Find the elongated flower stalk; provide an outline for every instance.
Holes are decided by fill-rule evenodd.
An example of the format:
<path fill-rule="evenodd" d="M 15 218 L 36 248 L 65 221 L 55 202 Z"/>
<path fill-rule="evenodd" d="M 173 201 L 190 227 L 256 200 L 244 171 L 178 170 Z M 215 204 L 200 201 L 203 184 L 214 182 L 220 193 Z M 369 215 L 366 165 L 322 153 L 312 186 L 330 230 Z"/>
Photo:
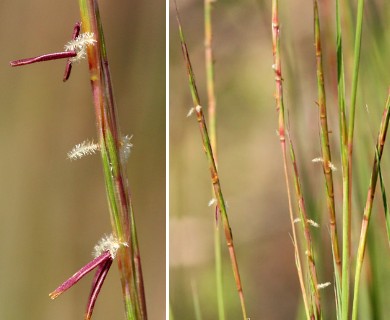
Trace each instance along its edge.
<path fill-rule="evenodd" d="M 224 230 L 226 241 L 230 256 L 233 272 L 235 279 L 236 285 L 240 300 L 243 319 L 247 320 L 247 314 L 241 280 L 233 239 L 232 232 L 228 218 L 226 205 L 221 188 L 219 177 L 212 148 L 202 107 L 200 104 L 200 100 L 190 59 L 183 33 L 180 20 L 176 2 L 175 1 L 177 23 L 178 22 L 179 33 L 183 55 L 188 73 L 189 85 L 192 97 L 194 107 L 192 108 L 190 114 L 195 111 L 199 127 L 203 145 L 206 156 L 208 160 L 212 183 L 214 192 L 214 196 L 217 201 L 217 206 L 218 206 Z"/>
<path fill-rule="evenodd" d="M 276 107 L 278 114 L 278 131 L 282 153 L 283 158 L 284 174 L 285 178 L 288 202 L 290 222 L 291 224 L 296 266 L 304 304 L 305 311 L 307 319 L 310 319 L 314 317 L 313 309 L 309 307 L 309 298 L 306 290 L 299 249 L 293 211 L 288 170 L 285 130 L 285 115 L 283 95 L 283 84 L 281 63 L 280 50 L 280 39 L 279 16 L 279 6 L 278 0 L 272 0 L 272 40 L 274 64 L 272 66 L 275 73 L 275 83 L 276 89 L 275 93 Z"/>
<path fill-rule="evenodd" d="M 142 270 L 134 219 L 132 204 L 129 195 L 128 183 L 120 151 L 121 147 L 121 135 L 117 120 L 117 113 L 115 103 L 102 25 L 97 0 L 79 0 L 83 31 L 95 34 L 96 46 L 88 46 L 86 52 L 89 62 L 90 78 L 96 117 L 98 136 L 103 164 L 107 194 L 113 231 L 114 236 L 121 242 L 129 243 L 129 247 L 121 247 L 118 251 L 117 257 L 119 270 L 121 275 L 122 291 L 124 300 L 127 319 L 147 319 Z"/>
<path fill-rule="evenodd" d="M 331 157 L 328 126 L 327 115 L 326 98 L 324 80 L 324 75 L 322 57 L 321 37 L 320 30 L 320 23 L 318 5 L 318 1 L 314 0 L 314 14 L 315 46 L 317 73 L 318 99 L 319 115 L 320 127 L 321 147 L 323 160 L 323 170 L 325 178 L 327 204 L 329 215 L 329 223 L 331 240 L 333 251 L 333 256 L 334 264 L 336 267 L 335 272 L 336 280 L 339 284 L 341 280 L 341 262 L 336 222 L 334 194 L 333 179 L 331 164 Z"/>

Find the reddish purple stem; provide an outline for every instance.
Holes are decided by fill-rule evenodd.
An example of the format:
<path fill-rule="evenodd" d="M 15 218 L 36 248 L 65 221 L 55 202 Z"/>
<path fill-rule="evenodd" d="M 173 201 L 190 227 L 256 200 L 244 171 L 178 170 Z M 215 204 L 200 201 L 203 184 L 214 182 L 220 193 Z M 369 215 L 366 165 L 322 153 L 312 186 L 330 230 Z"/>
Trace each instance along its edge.
<path fill-rule="evenodd" d="M 69 79 L 72 68 L 72 63 L 70 59 L 68 59 L 66 65 L 63 78 L 63 82 L 65 82 Z"/>
<path fill-rule="evenodd" d="M 86 313 L 85 318 L 89 320 L 91 318 L 93 310 L 94 310 L 95 303 L 99 294 L 105 279 L 112 264 L 113 260 L 107 260 L 105 263 L 100 265 L 97 270 L 94 278 L 90 294 L 88 301 Z"/>
<path fill-rule="evenodd" d="M 112 261 L 113 260 L 109 251 L 105 251 L 99 256 L 91 261 L 74 274 L 74 275 L 67 280 L 51 293 L 49 295 L 51 299 L 55 299 L 56 298 L 61 294 L 74 285 L 82 278 L 91 271 L 98 266 L 102 266 L 106 264 L 107 261 Z"/>
<path fill-rule="evenodd" d="M 66 65 L 64 74 L 63 79 L 64 82 L 68 80 L 69 79 L 72 68 L 72 62 L 70 58 L 69 58 Z M 74 27 L 72 36 L 72 40 L 75 40 L 78 36 L 80 32 L 81 24 L 80 22 L 77 22 Z"/>
<path fill-rule="evenodd" d="M 31 58 L 27 58 L 18 60 L 11 61 L 10 64 L 12 67 L 21 66 L 38 62 L 67 58 L 71 58 L 77 56 L 77 52 L 73 51 L 63 51 L 65 52 L 60 52 L 47 54 Z"/>

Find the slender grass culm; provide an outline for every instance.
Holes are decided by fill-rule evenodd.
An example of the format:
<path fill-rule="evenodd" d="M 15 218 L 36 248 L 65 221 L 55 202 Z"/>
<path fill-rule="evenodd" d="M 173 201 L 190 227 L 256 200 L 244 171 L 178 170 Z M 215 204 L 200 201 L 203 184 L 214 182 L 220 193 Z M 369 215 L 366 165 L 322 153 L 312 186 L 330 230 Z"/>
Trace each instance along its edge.
<path fill-rule="evenodd" d="M 217 105 L 215 89 L 215 78 L 214 63 L 213 42 L 212 15 L 213 4 L 213 0 L 204 0 L 204 18 L 205 28 L 204 36 L 205 40 L 204 44 L 205 48 L 205 64 L 206 74 L 208 106 L 207 105 L 208 117 L 208 124 L 210 143 L 213 153 L 216 167 L 218 168 L 217 145 L 217 134 L 216 125 L 217 121 L 216 117 L 217 111 Z M 215 212 L 214 237 L 215 272 L 216 276 L 216 290 L 218 310 L 218 320 L 225 320 L 225 305 L 223 291 L 223 278 L 221 245 L 221 241 L 219 223 L 219 210 L 217 205 L 211 205 Z"/>
<path fill-rule="evenodd" d="M 298 239 L 296 231 L 290 188 L 287 157 L 286 142 L 286 129 L 285 110 L 283 96 L 283 81 L 281 64 L 280 47 L 279 5 L 278 0 L 272 1 L 272 44 L 274 61 L 273 68 L 275 75 L 276 92 L 275 93 L 276 107 L 278 114 L 278 132 L 282 150 L 284 174 L 287 190 L 289 209 L 289 214 L 293 235 L 293 240 L 295 251 L 295 257 L 299 280 L 305 307 L 306 316 L 309 318 L 321 319 L 321 308 L 314 254 L 312 247 L 312 243 L 306 211 L 301 193 L 301 189 L 299 181 L 299 177 L 295 160 L 295 154 L 290 140 L 291 159 L 294 165 L 294 174 L 296 190 L 299 206 L 300 217 L 303 228 L 306 245 L 306 254 L 310 272 L 309 273 L 310 284 L 308 293 L 304 281 L 304 276 L 300 257 Z"/>
<path fill-rule="evenodd" d="M 212 186 L 217 204 L 216 210 L 217 216 L 221 218 L 232 267 L 236 285 L 240 301 L 243 320 L 247 320 L 247 313 L 240 275 L 236 256 L 236 252 L 233 241 L 232 230 L 228 218 L 226 205 L 221 188 L 213 147 L 211 143 L 202 107 L 200 104 L 200 100 L 191 63 L 184 36 L 177 6 L 176 1 L 174 1 L 181 45 L 184 61 L 186 66 L 190 90 L 193 102 L 193 107 L 188 115 L 195 113 L 197 118 L 201 135 L 204 150 L 208 161 L 211 177 Z M 207 49 L 210 49 L 210 39 L 206 35 L 206 56 L 211 54 Z M 212 62 L 210 59 L 207 65 L 209 77 L 213 77 L 210 64 Z M 219 316 L 221 317 L 221 310 L 222 302 L 220 301 L 221 297 L 219 295 Z M 209 95 L 211 95 L 211 99 L 213 99 L 213 89 L 209 91 Z M 213 84 L 212 79 L 209 78 L 209 86 Z M 210 27 L 210 21 L 205 23 Z M 206 14 L 206 16 L 210 14 L 209 9 Z M 215 133 L 212 138 L 215 139 Z M 216 234 L 214 238 L 220 235 Z M 216 145 L 214 139 L 213 144 Z M 217 228 L 214 232 L 218 232 Z M 219 245 L 217 241 L 215 245 Z"/>
<path fill-rule="evenodd" d="M 354 295 L 352 313 L 352 319 L 356 320 L 358 315 L 359 287 L 361 273 L 366 245 L 368 228 L 371 216 L 374 197 L 380 168 L 380 164 L 386 139 L 390 116 L 390 91 L 389 93 L 384 111 L 375 148 L 375 153 L 372 170 L 364 212 L 358 249 L 357 254 L 354 288 Z M 383 184 L 381 184 L 382 190 L 383 188 Z"/>
<path fill-rule="evenodd" d="M 75 25 L 71 40 L 65 47 L 63 52 L 42 55 L 37 57 L 12 61 L 10 65 L 15 67 L 38 62 L 67 58 L 63 80 L 65 81 L 69 79 L 73 63 L 87 57 L 89 65 L 90 79 L 96 118 L 98 138 L 98 143 L 84 142 L 76 146 L 67 156 L 71 159 L 76 159 L 93 153 L 100 152 L 102 159 L 106 190 L 112 228 L 112 234 L 102 239 L 95 248 L 94 253 L 95 258 L 83 267 L 51 293 L 50 297 L 54 299 L 71 287 L 92 270 L 97 269 L 93 280 L 84 319 L 91 319 L 95 303 L 101 288 L 114 259 L 118 261 L 126 319 L 131 320 L 142 320 L 147 319 L 147 313 L 140 254 L 137 236 L 133 209 L 129 191 L 128 181 L 125 172 L 128 157 L 131 145 L 129 136 L 123 136 L 119 129 L 118 116 L 115 103 L 103 29 L 97 0 L 79 0 L 81 22 Z"/>

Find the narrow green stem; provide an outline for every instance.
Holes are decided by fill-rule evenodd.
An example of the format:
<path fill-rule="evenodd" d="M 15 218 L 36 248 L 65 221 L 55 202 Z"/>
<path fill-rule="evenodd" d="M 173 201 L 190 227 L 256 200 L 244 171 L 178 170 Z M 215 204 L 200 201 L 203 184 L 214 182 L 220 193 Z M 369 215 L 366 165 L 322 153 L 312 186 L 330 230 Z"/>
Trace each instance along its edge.
<path fill-rule="evenodd" d="M 225 318 L 225 313 L 223 293 L 223 288 L 222 265 L 222 257 L 221 248 L 220 229 L 218 223 L 218 221 L 216 221 L 214 231 L 214 240 L 215 262 L 216 281 L 217 293 L 218 315 L 220 320 L 224 320 Z"/>
<path fill-rule="evenodd" d="M 356 320 L 358 315 L 359 289 L 359 285 L 367 239 L 368 228 L 372 211 L 372 207 L 375 193 L 379 170 L 380 162 L 382 156 L 387 133 L 390 116 L 390 96 L 389 94 L 386 104 L 381 123 L 376 146 L 375 149 L 375 153 L 370 181 L 363 218 L 360 237 L 357 255 L 357 259 L 355 275 L 354 292 L 353 298 L 352 319 Z"/>
<path fill-rule="evenodd" d="M 208 124 L 210 141 L 213 152 L 216 165 L 218 168 L 217 153 L 216 115 L 216 101 L 214 85 L 214 67 L 212 41 L 212 0 L 204 0 L 205 40 L 205 55 L 206 79 L 208 102 Z M 225 320 L 224 296 L 223 293 L 222 270 L 221 245 L 219 225 L 219 219 L 216 219 L 216 223 L 214 225 L 214 246 L 215 262 L 216 284 L 218 315 L 219 320 Z M 219 214 L 218 210 L 216 214 Z"/>
<path fill-rule="evenodd" d="M 350 265 L 351 243 L 351 222 L 352 200 L 352 164 L 353 142 L 357 90 L 360 59 L 363 19 L 364 0 L 359 0 L 358 2 L 354 53 L 354 62 L 353 69 L 351 99 L 349 112 L 348 133 L 348 154 L 347 169 L 348 177 L 345 191 L 348 197 L 348 201 L 345 204 L 343 215 L 343 251 L 342 272 L 343 276 L 342 281 L 342 320 L 348 320 L 350 292 Z"/>
<path fill-rule="evenodd" d="M 121 136 L 117 120 L 117 113 L 114 101 L 111 79 L 98 5 L 97 0 L 79 0 L 83 31 L 93 33 L 97 41 L 96 45 L 87 47 L 91 83 L 97 123 L 97 127 L 104 172 L 107 195 L 113 232 L 119 241 L 128 243 L 130 245 L 121 247 L 117 255 L 118 265 L 121 276 L 122 289 L 127 319 L 147 319 L 146 307 L 140 258 L 134 220 L 127 179 L 124 173 L 124 165 L 120 157 Z"/>
<path fill-rule="evenodd" d="M 338 238 L 337 231 L 334 196 L 333 177 L 331 167 L 331 157 L 328 126 L 326 100 L 322 54 L 319 13 L 318 8 L 318 1 L 314 0 L 314 5 L 315 47 L 316 55 L 317 77 L 318 97 L 318 101 L 320 121 L 320 127 L 321 145 L 323 161 L 323 170 L 325 178 L 327 202 L 327 204 L 329 215 L 329 220 L 333 257 L 334 263 L 336 267 L 335 274 L 336 281 L 340 281 L 341 269 L 341 260 L 339 252 Z"/>
<path fill-rule="evenodd" d="M 336 0 L 336 28 L 337 62 L 337 83 L 339 115 L 340 146 L 340 150 L 342 166 L 342 181 L 343 197 L 342 201 L 343 233 L 343 257 L 342 261 L 344 261 L 344 254 L 347 254 L 347 249 L 344 247 L 347 245 L 346 238 L 348 234 L 348 196 L 349 192 L 348 187 L 348 159 L 347 136 L 346 114 L 345 107 L 345 78 L 343 54 L 343 50 L 342 33 L 341 22 L 340 5 L 339 0 Z M 343 271 L 346 266 L 342 262 L 342 271 L 340 275 L 340 282 L 336 284 L 337 288 L 336 295 L 337 309 L 338 315 L 342 315 L 343 279 Z M 348 273 L 345 277 L 349 277 Z M 340 288 L 342 292 L 338 292 Z"/>

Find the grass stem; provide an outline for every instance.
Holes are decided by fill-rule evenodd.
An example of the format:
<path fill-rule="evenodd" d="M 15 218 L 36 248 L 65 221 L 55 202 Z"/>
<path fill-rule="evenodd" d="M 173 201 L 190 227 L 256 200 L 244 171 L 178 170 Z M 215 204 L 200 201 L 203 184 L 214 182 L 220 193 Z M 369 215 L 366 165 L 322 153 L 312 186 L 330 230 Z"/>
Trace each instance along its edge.
<path fill-rule="evenodd" d="M 359 289 L 359 285 L 367 239 L 368 228 L 371 216 L 373 203 L 378 177 L 379 169 L 387 133 L 390 116 L 390 95 L 389 93 L 386 103 L 385 109 L 383 114 L 375 149 L 375 154 L 366 202 L 363 218 L 360 237 L 357 254 L 357 259 L 355 275 L 354 290 L 353 301 L 352 316 L 352 320 L 356 320 L 358 315 Z"/>
<path fill-rule="evenodd" d="M 225 200 L 224 199 L 212 148 L 202 107 L 201 106 L 194 75 L 187 47 L 182 29 L 176 1 L 175 0 L 176 13 L 183 56 L 186 64 L 190 89 L 192 95 L 193 103 L 196 114 L 205 153 L 208 160 L 212 183 L 215 197 L 217 201 L 218 207 L 221 214 L 222 223 L 224 230 L 227 245 L 229 252 L 231 262 L 236 285 L 240 301 L 243 319 L 247 320 L 247 314 L 241 280 L 236 255 L 231 228 L 229 223 Z"/>
<path fill-rule="evenodd" d="M 328 124 L 327 115 L 326 98 L 324 80 L 324 76 L 322 54 L 319 13 L 318 9 L 318 1 L 314 0 L 314 22 L 315 44 L 317 75 L 318 98 L 321 146 L 323 161 L 323 170 L 325 178 L 327 206 L 328 207 L 330 231 L 334 264 L 336 265 L 335 274 L 336 281 L 341 281 L 341 260 L 339 252 L 335 207 L 334 195 L 333 176 L 330 166 L 332 160 L 331 157 Z"/>
<path fill-rule="evenodd" d="M 212 29 L 212 0 L 204 0 L 204 14 L 205 32 L 204 36 L 205 40 L 205 56 L 206 78 L 208 105 L 208 124 L 210 140 L 216 166 L 218 168 L 216 123 L 216 99 L 214 85 L 214 65 L 212 41 L 213 36 Z M 216 287 L 218 311 L 218 320 L 225 320 L 225 313 L 222 276 L 221 240 L 220 239 L 219 220 L 216 215 L 216 221 L 214 225 L 214 247 L 215 263 L 216 283 Z M 219 215 L 219 211 L 216 207 L 216 214 Z"/>
<path fill-rule="evenodd" d="M 279 17 L 279 11 L 278 0 L 272 0 L 272 39 L 274 63 L 273 67 L 275 75 L 276 92 L 275 90 L 276 109 L 278 113 L 278 130 L 283 159 L 284 174 L 285 178 L 288 202 L 290 222 L 291 222 L 292 234 L 294 247 L 295 259 L 298 275 L 300 285 L 307 319 L 311 319 L 313 316 L 313 312 L 312 308 L 309 308 L 309 299 L 306 290 L 298 246 L 297 236 L 295 226 L 294 219 L 291 196 L 289 179 L 287 161 L 285 130 L 284 106 L 283 97 L 283 84 L 280 53 L 280 40 Z"/>
<path fill-rule="evenodd" d="M 350 266 L 351 244 L 351 222 L 352 200 L 352 164 L 353 142 L 355 119 L 355 114 L 357 90 L 359 69 L 362 34 L 363 18 L 364 0 L 359 0 L 358 2 L 356 28 L 355 35 L 354 58 L 350 106 L 349 110 L 348 133 L 348 160 L 346 164 L 347 166 L 347 181 L 343 181 L 344 185 L 344 196 L 345 202 L 343 208 L 343 249 L 342 272 L 343 276 L 342 281 L 342 320 L 348 320 L 349 311 L 350 289 Z"/>
<path fill-rule="evenodd" d="M 90 73 L 90 78 L 97 122 L 97 127 L 104 172 L 113 233 L 119 241 L 129 243 L 129 247 L 123 247 L 119 250 L 117 255 L 119 271 L 121 276 L 122 290 L 125 307 L 126 318 L 132 320 L 147 319 L 146 305 L 143 287 L 143 280 L 132 205 L 129 195 L 129 189 L 124 167 L 120 155 L 120 146 L 121 136 L 117 119 L 117 112 L 114 100 L 112 85 L 104 37 L 97 0 L 79 0 L 83 30 L 94 34 L 97 42 L 95 46 L 88 46 L 87 51 Z"/>

